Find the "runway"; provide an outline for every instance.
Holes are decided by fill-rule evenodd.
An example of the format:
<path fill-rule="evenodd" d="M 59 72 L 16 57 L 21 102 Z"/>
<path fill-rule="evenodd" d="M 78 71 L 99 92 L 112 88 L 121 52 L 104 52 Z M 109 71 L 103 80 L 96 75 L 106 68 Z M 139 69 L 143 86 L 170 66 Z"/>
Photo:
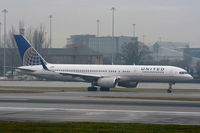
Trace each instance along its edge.
<path fill-rule="evenodd" d="M 195 125 L 199 124 L 200 113 L 198 112 L 183 112 L 161 111 L 143 111 L 137 110 L 139 111 L 133 110 L 112 110 L 90 109 L 77 109 L 55 108 L 35 108 L 13 107 L 0 107 L 1 115 L 3 115 L 2 120 L 9 121 L 16 121 L 46 122 L 61 122 L 72 121 L 101 122 L 121 122 L 142 123 L 164 124 L 180 124 Z"/>
<path fill-rule="evenodd" d="M 55 122 L 78 121 L 103 122 L 119 122 L 138 123 L 169 124 L 180 124 L 195 125 L 200 124 L 200 102 L 178 101 L 170 101 L 148 100 L 115 99 L 111 99 L 91 98 L 87 96 L 104 95 L 109 95 L 109 94 L 98 92 L 50 92 L 52 93 L 38 94 L 0 94 L 0 121 L 21 121 L 44 122 Z M 108 92 L 112 95 L 120 94 L 122 92 Z M 130 94 L 134 92 L 129 93 Z"/>
<path fill-rule="evenodd" d="M 191 98 L 200 98 L 200 92 L 178 92 L 170 94 L 162 92 L 152 93 L 148 92 L 98 92 L 76 91 L 71 90 L 63 92 L 58 92 L 36 93 L 0 93 L 0 121 L 20 121 L 43 122 L 65 122 L 69 121 L 78 122 L 114 122 L 137 123 L 166 124 L 198 125 L 200 125 L 200 101 L 187 101 L 165 100 L 147 100 L 122 98 L 99 98 L 99 96 L 125 96 L 150 97 L 154 97 Z"/>
<path fill-rule="evenodd" d="M 200 102 L 183 102 L 165 101 L 157 101 L 137 100 L 138 101 L 130 100 L 125 100 L 127 101 L 121 100 L 123 101 L 115 100 L 95 100 L 91 99 L 83 100 L 85 99 L 77 100 L 73 100 L 69 99 L 65 100 L 57 99 L 21 99 L 22 98 L 16 99 L 9 98 L 7 99 L 0 99 L 0 103 L 25 103 L 46 104 L 67 104 L 78 105 L 76 104 L 85 105 L 107 105 L 124 106 L 150 106 L 167 107 L 200 107 Z"/>
<path fill-rule="evenodd" d="M 0 86 L 20 86 L 39 87 L 86 87 L 90 86 L 90 83 L 78 82 L 67 82 L 51 81 L 1 81 L 0 79 Z M 168 88 L 168 83 L 139 83 L 137 87 L 138 88 L 155 88 L 164 89 Z M 175 89 L 200 89 L 200 84 L 190 83 L 177 83 L 172 87 Z"/>

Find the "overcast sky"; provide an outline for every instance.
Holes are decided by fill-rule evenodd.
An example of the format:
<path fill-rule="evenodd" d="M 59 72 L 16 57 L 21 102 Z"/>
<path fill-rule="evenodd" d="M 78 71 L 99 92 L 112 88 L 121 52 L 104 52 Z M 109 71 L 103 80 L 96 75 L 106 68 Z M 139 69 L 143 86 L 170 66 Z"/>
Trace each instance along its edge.
<path fill-rule="evenodd" d="M 41 24 L 45 25 L 45 29 L 49 34 L 49 20 L 48 15 L 53 14 L 52 25 L 53 47 L 62 47 L 66 44 L 66 40 L 70 35 L 79 34 L 96 34 L 96 20 L 100 19 L 100 36 L 104 36 L 111 35 L 111 18 L 112 16 L 111 7 L 116 7 L 115 16 L 115 35 L 118 36 L 123 35 L 128 36 L 132 36 L 132 24 L 136 24 L 136 35 L 141 39 L 143 34 L 145 37 L 145 42 L 149 44 L 158 41 L 160 36 L 164 42 L 165 41 L 189 42 L 191 47 L 200 47 L 200 0 L 0 0 L 0 8 L 2 11 L 5 7 L 8 11 L 7 17 L 8 29 L 13 25 L 17 28 L 19 21 L 23 21 L 25 23 L 25 27 L 31 26 L 36 27 Z M 3 22 L 3 13 L 0 14 L 0 22 Z"/>

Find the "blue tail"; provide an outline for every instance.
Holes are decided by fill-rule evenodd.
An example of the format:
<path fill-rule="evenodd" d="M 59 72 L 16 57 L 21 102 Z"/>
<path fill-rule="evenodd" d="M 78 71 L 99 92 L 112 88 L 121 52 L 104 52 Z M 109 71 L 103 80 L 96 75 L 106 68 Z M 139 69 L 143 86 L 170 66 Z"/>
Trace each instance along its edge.
<path fill-rule="evenodd" d="M 14 36 L 18 49 L 23 62 L 23 65 L 27 66 L 32 65 L 42 65 L 41 61 L 42 62 L 45 64 L 47 64 L 47 63 L 40 55 L 31 45 L 22 35 L 14 35 Z"/>

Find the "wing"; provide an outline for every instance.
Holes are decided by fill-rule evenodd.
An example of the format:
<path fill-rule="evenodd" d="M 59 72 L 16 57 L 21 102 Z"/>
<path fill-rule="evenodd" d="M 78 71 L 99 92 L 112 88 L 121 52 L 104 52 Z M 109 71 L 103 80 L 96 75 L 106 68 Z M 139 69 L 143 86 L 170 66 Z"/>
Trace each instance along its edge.
<path fill-rule="evenodd" d="M 26 72 L 35 72 L 35 70 L 33 70 L 22 68 L 18 67 L 14 69 L 20 70 Z"/>
<path fill-rule="evenodd" d="M 90 74 L 80 73 L 66 72 L 53 71 L 60 74 L 64 76 L 71 76 L 75 78 L 75 77 L 79 77 L 85 80 L 96 80 L 102 77 L 101 75 Z"/>
<path fill-rule="evenodd" d="M 88 81 L 95 80 L 96 80 L 102 77 L 101 75 L 89 74 L 81 73 L 67 72 L 53 71 L 49 69 L 43 61 L 44 60 L 40 60 L 43 68 L 44 70 L 53 72 L 58 73 L 64 76 L 72 76 L 72 78 L 75 77 L 73 78 L 78 77 Z"/>

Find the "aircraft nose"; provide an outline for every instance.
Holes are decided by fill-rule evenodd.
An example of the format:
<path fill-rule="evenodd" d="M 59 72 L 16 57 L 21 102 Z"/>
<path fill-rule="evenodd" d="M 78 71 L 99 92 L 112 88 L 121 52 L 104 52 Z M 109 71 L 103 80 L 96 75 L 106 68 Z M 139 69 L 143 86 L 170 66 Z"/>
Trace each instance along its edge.
<path fill-rule="evenodd" d="M 193 78 L 189 73 L 188 78 L 189 80 L 193 80 Z"/>

